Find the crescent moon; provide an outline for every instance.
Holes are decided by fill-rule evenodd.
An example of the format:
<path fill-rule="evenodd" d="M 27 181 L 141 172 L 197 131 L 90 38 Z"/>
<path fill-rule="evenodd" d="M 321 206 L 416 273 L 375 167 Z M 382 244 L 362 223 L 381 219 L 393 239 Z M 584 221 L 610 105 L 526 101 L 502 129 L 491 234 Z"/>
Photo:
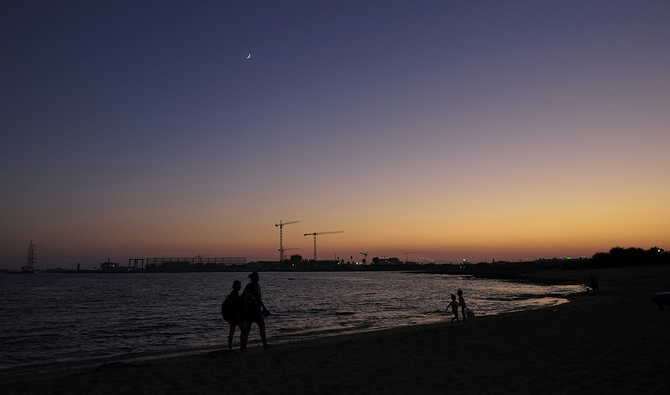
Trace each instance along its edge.
<path fill-rule="evenodd" d="M 248 60 L 251 56 L 252 55 L 248 54 L 247 58 Z"/>

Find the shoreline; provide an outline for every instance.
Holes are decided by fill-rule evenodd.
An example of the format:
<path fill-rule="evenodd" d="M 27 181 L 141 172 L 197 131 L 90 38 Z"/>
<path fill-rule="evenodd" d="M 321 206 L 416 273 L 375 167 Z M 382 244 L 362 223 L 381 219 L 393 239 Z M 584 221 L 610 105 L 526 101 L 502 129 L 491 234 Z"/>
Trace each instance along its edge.
<path fill-rule="evenodd" d="M 229 353 L 229 351 L 218 347 L 205 347 L 191 350 L 165 352 L 158 352 L 134 355 L 133 354 L 68 361 L 37 364 L 30 364 L 0 369 L 0 378 L 3 379 L 15 376 L 42 374 L 50 376 L 98 369 L 101 365 L 121 363 L 125 364 L 144 363 L 156 361 L 177 360 L 210 355 L 214 353 Z M 329 335 L 284 341 L 273 343 L 272 339 L 268 339 L 274 350 L 282 350 L 297 347 L 318 346 L 322 344 L 335 343 L 345 341 L 362 339 L 369 336 L 383 336 L 393 334 L 399 334 L 417 329 L 456 324 L 449 321 L 450 313 L 441 322 L 406 325 L 380 329 L 374 329 L 352 333 Z M 567 295 L 564 302 L 560 302 L 552 305 L 516 311 L 478 316 L 474 319 L 480 320 L 489 317 L 503 316 L 535 312 L 539 310 L 550 309 L 569 303 L 572 295 Z M 256 349 L 261 352 L 260 339 L 251 339 L 250 346 L 250 351 Z M 231 353 L 239 353 L 237 347 Z"/>
<path fill-rule="evenodd" d="M 190 349 L 153 351 L 107 356 L 102 356 L 79 359 L 45 362 L 37 362 L 5 367 L 0 367 L 0 378 L 26 374 L 76 371 L 95 368 L 102 364 L 115 362 L 130 363 L 148 361 L 156 359 L 176 358 L 213 352 L 221 350 L 221 346 L 208 345 Z M 446 314 L 437 322 L 412 324 L 380 328 L 369 328 L 360 332 L 350 332 L 314 335 L 308 335 L 304 337 L 269 339 L 274 345 L 283 347 L 288 345 L 317 342 L 323 339 L 343 339 L 368 333 L 383 333 L 387 331 L 404 330 L 411 328 L 442 324 L 451 318 L 451 313 Z M 572 284 L 579 285 L 578 279 L 563 276 L 535 277 L 522 278 L 516 271 L 512 277 L 506 272 L 491 276 L 480 276 L 469 273 L 460 274 L 406 271 L 402 271 L 398 273 L 416 274 L 443 275 L 478 278 L 491 278 L 523 283 L 534 283 L 544 285 Z M 549 294 L 545 296 L 556 300 L 554 304 L 538 307 L 532 307 L 501 313 L 481 313 L 476 317 L 480 319 L 486 316 L 514 313 L 554 307 L 561 304 L 570 302 L 566 296 L 559 297 Z M 252 347 L 260 345 L 260 339 L 250 339 Z M 553 279 L 558 277 L 558 281 Z"/>
<path fill-rule="evenodd" d="M 83 365 L 89 367 L 111 361 L 133 361 L 160 358 L 166 355 L 184 355 L 215 350 L 224 343 L 228 325 L 216 314 L 222 325 L 210 325 L 204 332 L 198 324 L 184 329 L 196 331 L 204 341 L 187 343 L 165 341 L 165 346 L 143 347 L 141 336 L 136 347 L 115 347 L 123 342 L 106 341 L 103 348 L 84 348 L 92 337 L 86 335 L 81 340 L 69 337 L 69 343 L 56 339 L 58 345 L 45 343 L 41 347 L 27 338 L 6 353 L 2 359 L 8 363 L 0 364 L 0 376 L 16 372 L 22 372 L 72 369 Z M 451 317 L 439 304 L 440 300 L 436 298 L 437 304 L 431 303 L 425 306 L 405 307 L 403 314 L 407 319 L 379 316 L 387 307 L 384 302 L 368 311 L 361 310 L 360 314 L 372 314 L 380 317 L 376 320 L 368 319 L 364 322 L 352 322 L 349 317 L 332 319 L 326 316 L 323 322 L 316 322 L 304 329 L 297 326 L 285 327 L 286 313 L 279 310 L 277 316 L 278 320 L 270 319 L 268 325 L 270 341 L 274 343 L 297 342 L 320 337 L 340 336 L 365 331 L 375 331 L 401 326 L 440 322 Z M 477 302 L 483 302 L 489 293 L 477 295 L 471 306 L 479 317 L 490 314 L 500 314 L 504 312 L 532 309 L 565 301 L 564 296 L 570 292 L 579 292 L 580 286 L 563 287 L 560 291 L 542 286 L 532 286 L 532 290 L 520 293 L 524 296 L 516 299 L 516 294 L 494 299 L 497 306 L 486 304 L 480 310 Z M 384 273 L 384 279 L 388 275 L 397 282 L 404 283 L 406 278 L 416 282 L 416 290 L 420 290 L 426 281 L 437 282 L 438 286 L 431 286 L 431 290 L 436 290 L 440 293 L 443 281 L 463 281 L 477 283 L 482 281 L 469 274 L 453 275 L 409 272 L 395 272 L 390 274 Z M 495 284 L 503 289 L 519 281 L 495 280 Z M 422 298 L 420 291 L 405 296 L 417 303 L 413 298 Z M 116 333 L 122 333 L 132 327 L 116 326 Z M 44 332 L 50 329 L 36 326 L 35 330 Z M 386 287 L 389 295 L 394 296 L 393 288 Z M 359 315 L 359 311 L 354 304 L 350 307 Z M 320 279 L 322 274 L 310 275 Z M 346 274 L 350 277 L 356 278 L 356 274 Z M 409 306 L 408 302 L 398 299 L 402 303 Z M 272 274 L 282 277 L 279 271 Z M 370 274 L 361 273 L 366 279 Z M 44 351 L 47 346 L 52 352 Z M 13 351 L 24 348 L 23 352 Z M 288 283 L 287 288 L 295 283 Z M 260 339 L 249 339 L 256 342 Z M 79 282 L 71 280 L 75 285 Z M 317 317 L 307 317 L 312 320 Z"/>
<path fill-rule="evenodd" d="M 73 392 L 86 388 L 104 393 L 122 393 L 122 388 L 132 391 L 167 393 L 220 393 L 222 388 L 249 393 L 279 392 L 290 393 L 352 393 L 397 393 L 423 391 L 430 393 L 458 382 L 463 392 L 448 390 L 457 393 L 490 392 L 491 388 L 510 393 L 526 388 L 545 393 L 568 393 L 572 392 L 619 393 L 623 392 L 666 393 L 670 392 L 670 380 L 665 379 L 669 366 L 670 344 L 663 340 L 670 325 L 670 309 L 659 310 L 649 301 L 653 292 L 670 291 L 670 267 L 652 266 L 593 270 L 600 278 L 602 293 L 592 296 L 581 294 L 568 296 L 569 303 L 525 311 L 479 317 L 460 323 L 444 322 L 281 343 L 268 350 L 253 346 L 248 353 L 222 351 L 221 349 L 195 351 L 187 354 L 143 356 L 131 359 L 115 358 L 75 365 L 55 367 L 40 371 L 0 372 L 2 393 L 7 394 L 20 393 Z M 591 270 L 569 271 L 576 279 L 587 278 Z M 565 276 L 565 271 L 543 272 L 542 277 Z M 531 278 L 539 273 L 524 273 Z"/>
<path fill-rule="evenodd" d="M 145 355 L 130 355 L 96 358 L 79 361 L 70 361 L 18 366 L 4 369 L 0 369 L 0 380 L 8 382 L 20 381 L 20 377 L 33 376 L 39 376 L 39 379 L 45 379 L 89 372 L 112 370 L 121 366 L 138 366 L 157 363 L 182 363 L 203 358 L 216 358 L 226 355 L 238 355 L 242 356 L 246 354 L 268 352 L 263 350 L 259 339 L 254 339 L 253 345 L 249 345 L 249 352 L 243 353 L 236 349 L 232 351 L 219 347 L 160 353 L 152 353 Z M 272 346 L 271 352 L 301 348 L 318 347 L 324 345 L 350 342 L 365 341 L 372 338 L 403 335 L 409 332 L 437 329 L 447 326 L 461 324 L 449 321 L 446 317 L 443 322 L 401 326 L 352 333 L 333 335 L 275 343 L 270 342 Z M 526 313 L 530 314 L 547 309 L 552 309 L 571 303 L 573 295 L 566 297 L 568 301 L 563 303 L 531 309 L 476 317 L 470 320 L 483 320 L 488 318 L 513 316 Z"/>

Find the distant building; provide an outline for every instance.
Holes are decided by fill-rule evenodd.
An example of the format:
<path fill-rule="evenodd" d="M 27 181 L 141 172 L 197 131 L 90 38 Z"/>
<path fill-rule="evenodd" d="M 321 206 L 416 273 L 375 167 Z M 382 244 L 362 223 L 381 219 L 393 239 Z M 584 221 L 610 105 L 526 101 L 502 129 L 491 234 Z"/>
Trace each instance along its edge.
<path fill-rule="evenodd" d="M 380 265 L 397 265 L 402 264 L 401 260 L 399 258 L 395 257 L 390 257 L 392 258 L 381 259 L 377 261 L 377 264 Z"/>
<path fill-rule="evenodd" d="M 101 270 L 106 271 L 114 271 L 118 270 L 120 266 L 119 263 L 109 261 L 111 260 L 109 258 L 108 261 L 104 262 L 100 264 Z"/>

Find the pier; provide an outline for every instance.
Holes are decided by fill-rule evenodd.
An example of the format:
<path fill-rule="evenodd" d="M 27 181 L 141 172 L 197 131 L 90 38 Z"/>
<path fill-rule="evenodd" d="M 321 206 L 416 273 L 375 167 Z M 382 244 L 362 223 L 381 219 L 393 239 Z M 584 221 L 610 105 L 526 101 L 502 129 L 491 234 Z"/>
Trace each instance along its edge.
<path fill-rule="evenodd" d="M 129 259 L 129 267 L 133 266 L 135 270 L 156 271 L 173 272 L 228 271 L 238 266 L 245 266 L 247 263 L 245 257 L 197 257 L 179 258 L 171 258 L 167 257 L 138 259 Z M 138 269 L 138 265 L 142 265 L 142 269 Z"/>

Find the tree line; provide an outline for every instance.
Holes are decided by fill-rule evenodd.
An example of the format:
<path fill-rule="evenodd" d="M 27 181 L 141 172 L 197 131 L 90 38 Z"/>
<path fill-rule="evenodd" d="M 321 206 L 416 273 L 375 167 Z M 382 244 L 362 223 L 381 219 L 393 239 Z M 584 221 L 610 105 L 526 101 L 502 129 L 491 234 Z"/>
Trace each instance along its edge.
<path fill-rule="evenodd" d="M 670 254 L 664 251 L 664 249 L 657 247 L 652 247 L 646 250 L 632 247 L 630 248 L 614 247 L 608 252 L 599 252 L 595 254 L 589 259 L 578 261 L 568 261 L 562 264 L 562 269 L 578 269 L 587 268 L 594 269 L 601 268 L 652 265 L 670 264 Z"/>

